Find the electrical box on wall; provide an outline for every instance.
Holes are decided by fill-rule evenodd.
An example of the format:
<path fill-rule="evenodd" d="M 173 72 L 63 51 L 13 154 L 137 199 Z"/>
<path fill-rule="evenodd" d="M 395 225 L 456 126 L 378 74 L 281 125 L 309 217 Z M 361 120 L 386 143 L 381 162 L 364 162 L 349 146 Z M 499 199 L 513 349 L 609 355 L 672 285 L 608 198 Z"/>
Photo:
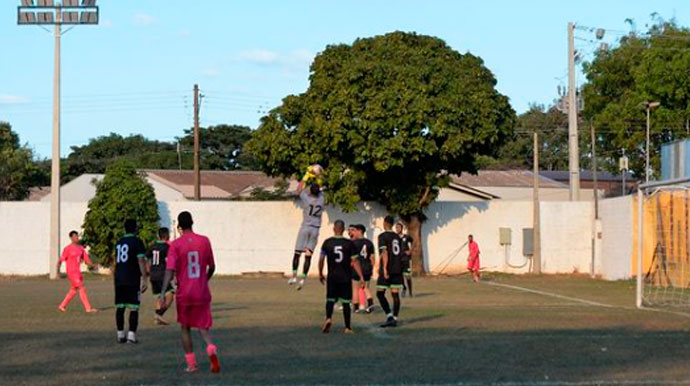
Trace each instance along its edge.
<path fill-rule="evenodd" d="M 500 245 L 510 245 L 512 244 L 511 235 L 511 229 L 509 228 L 499 228 L 499 241 Z"/>
<path fill-rule="evenodd" d="M 532 256 L 534 253 L 533 230 L 533 228 L 523 228 L 523 255 L 528 256 Z"/>

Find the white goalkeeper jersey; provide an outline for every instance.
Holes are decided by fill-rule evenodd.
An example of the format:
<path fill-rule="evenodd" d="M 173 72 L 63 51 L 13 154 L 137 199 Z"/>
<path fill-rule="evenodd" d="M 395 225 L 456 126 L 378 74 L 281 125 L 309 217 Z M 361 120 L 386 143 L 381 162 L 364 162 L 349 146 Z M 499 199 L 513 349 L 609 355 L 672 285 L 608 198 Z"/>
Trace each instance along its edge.
<path fill-rule="evenodd" d="M 307 226 L 316 228 L 320 228 L 322 221 L 322 214 L 324 207 L 324 196 L 322 192 L 316 197 L 310 194 L 309 189 L 304 189 L 300 194 L 300 198 L 304 205 L 303 212 L 303 220 L 302 225 L 303 227 Z"/>

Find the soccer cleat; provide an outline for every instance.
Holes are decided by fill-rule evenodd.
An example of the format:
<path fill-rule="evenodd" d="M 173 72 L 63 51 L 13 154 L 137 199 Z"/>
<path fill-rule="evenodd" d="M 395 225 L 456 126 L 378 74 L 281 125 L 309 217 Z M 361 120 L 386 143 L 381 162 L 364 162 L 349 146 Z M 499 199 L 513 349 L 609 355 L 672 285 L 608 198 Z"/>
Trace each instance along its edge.
<path fill-rule="evenodd" d="M 214 373 L 219 373 L 220 371 L 220 365 L 218 357 L 216 353 L 215 352 L 209 356 L 209 359 L 211 363 L 211 372 Z"/>
<path fill-rule="evenodd" d="M 124 331 L 117 331 L 117 342 L 122 344 L 127 342 L 126 335 Z"/>
<path fill-rule="evenodd" d="M 327 319 L 324 323 L 322 327 L 322 332 L 325 333 L 325 334 L 330 332 L 330 329 L 332 325 L 332 321 L 329 319 Z"/>
<path fill-rule="evenodd" d="M 61 306 L 58 306 L 58 310 L 61 312 L 66 312 L 66 308 Z"/>
<path fill-rule="evenodd" d="M 297 278 L 293 276 L 292 278 L 288 280 L 288 285 L 292 285 L 297 283 Z"/>
<path fill-rule="evenodd" d="M 296 289 L 298 291 L 302 289 L 305 283 L 305 279 L 303 277 L 301 280 L 300 278 L 298 285 Z"/>
<path fill-rule="evenodd" d="M 99 311 L 99 310 L 95 308 L 90 308 L 92 309 L 86 310 L 86 313 L 98 313 Z"/>
<path fill-rule="evenodd" d="M 395 318 L 393 317 L 388 317 L 385 323 L 384 323 L 379 326 L 383 328 L 390 327 L 395 327 L 397 326 L 397 322 Z"/>
<path fill-rule="evenodd" d="M 188 373 L 192 373 L 198 371 L 198 366 L 195 365 L 193 366 L 188 365 L 185 369 L 185 372 Z"/>
<path fill-rule="evenodd" d="M 343 332 L 343 333 L 347 334 L 351 334 L 355 332 L 353 330 L 349 328 L 345 328 Z"/>
<path fill-rule="evenodd" d="M 127 334 L 127 343 L 130 344 L 137 344 L 138 342 L 136 335 L 133 331 L 129 331 Z"/>

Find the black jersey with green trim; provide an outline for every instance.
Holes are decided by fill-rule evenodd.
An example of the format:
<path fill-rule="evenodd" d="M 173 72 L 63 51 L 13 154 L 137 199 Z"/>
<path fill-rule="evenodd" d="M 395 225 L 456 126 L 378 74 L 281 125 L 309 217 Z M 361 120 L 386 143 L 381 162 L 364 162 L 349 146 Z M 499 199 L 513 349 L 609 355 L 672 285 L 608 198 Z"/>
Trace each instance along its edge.
<path fill-rule="evenodd" d="M 127 234 L 117 242 L 115 250 L 116 263 L 115 268 L 115 285 L 140 286 L 141 273 L 138 259 L 144 259 L 146 251 L 144 244 L 139 238 L 131 234 Z"/>
<path fill-rule="evenodd" d="M 373 244 L 370 240 L 365 238 L 353 240 L 352 239 L 354 248 L 357 253 L 358 257 L 362 270 L 365 275 L 373 270 L 371 263 L 371 256 L 375 254 L 375 248 Z"/>
<path fill-rule="evenodd" d="M 400 275 L 402 274 L 402 262 L 403 248 L 402 239 L 394 231 L 385 231 L 378 236 L 378 243 L 379 253 L 382 254 L 384 250 L 387 251 L 388 256 L 387 267 L 389 276 Z M 383 265 L 379 263 L 379 276 L 383 278 L 384 274 Z"/>
<path fill-rule="evenodd" d="M 355 249 L 352 241 L 341 236 L 335 236 L 326 240 L 322 245 L 321 254 L 327 258 L 328 266 L 328 281 L 334 283 L 350 283 L 352 272 L 351 264 L 353 258 L 357 258 L 358 253 Z"/>
<path fill-rule="evenodd" d="M 146 255 L 148 261 L 150 265 L 150 273 L 152 281 L 160 281 L 164 280 L 165 273 L 166 267 L 166 260 L 169 248 L 169 244 L 163 241 L 158 240 L 150 247 Z"/>
<path fill-rule="evenodd" d="M 409 262 L 411 258 L 411 254 L 413 239 L 411 236 L 407 235 L 403 235 L 401 238 L 403 249 L 402 247 L 403 252 L 402 259 L 403 262 Z"/>

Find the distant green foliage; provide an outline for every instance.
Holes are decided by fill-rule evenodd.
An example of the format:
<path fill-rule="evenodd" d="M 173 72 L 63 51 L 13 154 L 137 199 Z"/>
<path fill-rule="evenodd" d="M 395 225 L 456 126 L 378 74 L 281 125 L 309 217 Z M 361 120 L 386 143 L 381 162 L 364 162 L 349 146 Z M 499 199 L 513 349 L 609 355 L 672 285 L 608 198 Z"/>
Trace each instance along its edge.
<path fill-rule="evenodd" d="M 617 160 L 623 148 L 629 157 L 630 169 L 640 178 L 644 177 L 646 124 L 646 110 L 640 105 L 646 101 L 658 101 L 662 105 L 652 112 L 650 157 L 653 170 L 660 171 L 660 147 L 664 142 L 690 137 L 690 38 L 690 29 L 678 26 L 673 22 L 666 22 L 658 18 L 645 34 L 631 33 L 621 39 L 618 46 L 609 50 L 598 50 L 593 61 L 583 66 L 587 81 L 584 87 L 585 106 L 584 117 L 587 121 L 591 119 L 598 130 L 597 146 L 602 156 L 602 166 L 611 171 L 617 171 Z"/>
<path fill-rule="evenodd" d="M 91 248 L 91 254 L 103 265 L 113 264 L 115 243 L 124 233 L 124 221 L 129 218 L 135 218 L 139 225 L 139 235 L 145 242 L 153 240 L 157 231 L 159 218 L 157 204 L 153 188 L 142 175 L 137 173 L 135 166 L 131 161 L 116 161 L 107 167 L 103 180 L 96 184 L 97 189 L 95 197 L 89 201 L 88 208 L 83 225 L 84 233 L 83 242 Z"/>
<path fill-rule="evenodd" d="M 286 180 L 280 180 L 275 184 L 274 189 L 270 190 L 260 187 L 254 188 L 250 194 L 249 200 L 256 201 L 270 201 L 285 200 L 290 198 L 290 196 L 287 192 L 289 187 L 289 182 Z"/>
<path fill-rule="evenodd" d="M 73 146 L 72 151 L 64 162 L 62 173 L 62 181 L 66 182 L 85 173 L 103 173 L 108 165 L 115 160 L 124 159 L 131 161 L 139 169 L 193 169 L 193 129 L 186 129 L 183 137 L 178 139 L 181 147 L 179 155 L 177 142 L 151 140 L 141 135 L 131 135 L 126 137 L 113 133 L 109 135 L 91 139 L 88 144 L 81 146 Z M 256 167 L 255 161 L 242 151 L 244 144 L 251 136 L 252 132 L 249 127 L 233 125 L 219 125 L 200 129 L 200 166 L 202 170 L 234 170 L 239 169 L 248 170 Z"/>
<path fill-rule="evenodd" d="M 29 188 L 33 186 L 46 185 L 49 179 L 45 169 L 41 167 L 38 161 L 35 161 L 33 151 L 27 146 L 21 146 L 19 137 L 12 129 L 11 125 L 6 122 L 0 122 L 0 200 L 24 200 L 29 194 Z"/>
<path fill-rule="evenodd" d="M 260 126 L 246 147 L 267 174 L 287 177 L 302 173 L 308 165 L 317 162 L 324 166 L 328 201 L 351 211 L 361 200 L 375 200 L 385 205 L 390 211 L 403 215 L 420 215 L 436 197 L 439 187 L 448 183 L 448 174 L 476 171 L 478 155 L 493 154 L 513 130 L 515 114 L 507 98 L 496 90 L 496 80 L 479 57 L 454 51 L 442 39 L 410 33 L 396 32 L 357 40 L 351 45 L 343 44 L 329 46 L 316 57 L 311 67 L 310 86 L 303 94 L 284 97 L 283 104 L 262 119 Z"/>

